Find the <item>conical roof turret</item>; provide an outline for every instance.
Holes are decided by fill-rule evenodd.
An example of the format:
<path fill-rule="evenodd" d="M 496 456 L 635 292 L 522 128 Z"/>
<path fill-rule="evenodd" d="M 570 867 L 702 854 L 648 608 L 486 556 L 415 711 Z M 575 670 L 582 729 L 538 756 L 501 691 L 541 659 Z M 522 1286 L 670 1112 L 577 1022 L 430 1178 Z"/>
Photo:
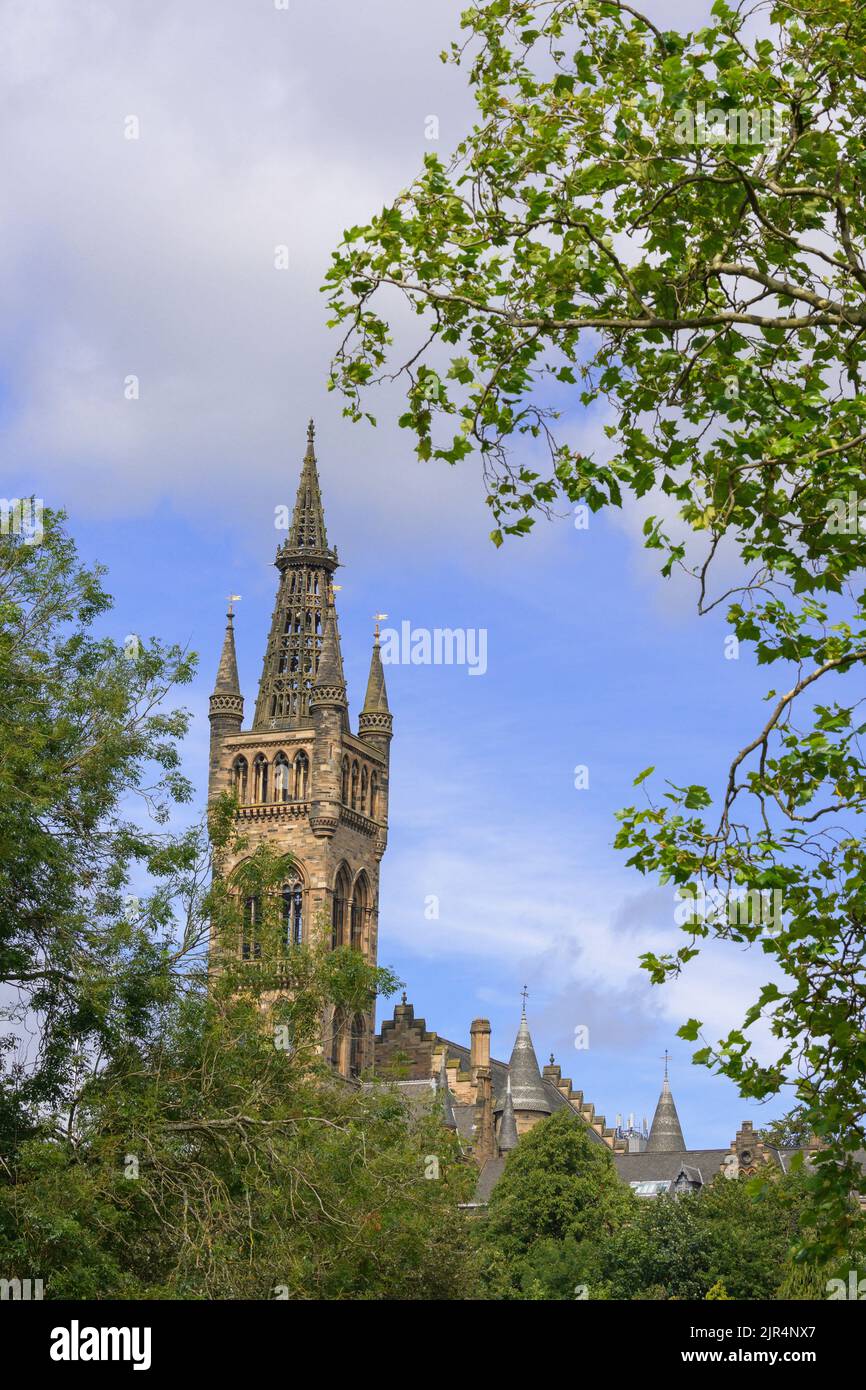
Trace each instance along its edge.
<path fill-rule="evenodd" d="M 509 1152 L 517 1146 L 518 1136 L 514 1109 L 510 1074 L 506 1082 L 506 1091 L 500 1124 L 498 1143 L 500 1154 Z"/>
<path fill-rule="evenodd" d="M 512 1052 L 509 1067 L 512 1099 L 515 1112 L 528 1111 L 546 1114 L 551 1114 L 551 1107 L 540 1072 L 524 1008 Z"/>
<path fill-rule="evenodd" d="M 668 1078 L 666 1065 L 662 1088 L 650 1131 L 646 1152 L 680 1152 L 685 1150 L 686 1146 Z"/>
<path fill-rule="evenodd" d="M 210 696 L 209 713 L 211 719 L 220 718 L 236 722 L 239 728 L 243 718 L 243 699 L 240 691 L 233 626 L 233 610 L 230 603 L 228 612 L 223 644 L 213 691 Z"/>

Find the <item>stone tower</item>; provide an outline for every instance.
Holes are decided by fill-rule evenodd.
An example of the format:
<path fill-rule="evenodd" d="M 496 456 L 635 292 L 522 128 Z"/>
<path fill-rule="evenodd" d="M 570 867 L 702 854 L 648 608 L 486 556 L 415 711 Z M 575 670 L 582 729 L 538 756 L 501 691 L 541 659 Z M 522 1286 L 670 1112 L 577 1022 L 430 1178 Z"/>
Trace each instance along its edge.
<path fill-rule="evenodd" d="M 210 800 L 231 789 L 238 799 L 237 818 L 250 854 L 264 841 L 277 853 L 293 855 L 293 869 L 281 892 L 286 944 L 324 942 L 360 949 L 369 963 L 376 964 L 380 861 L 387 844 L 389 748 L 393 729 L 376 631 L 367 691 L 356 734 L 351 731 L 332 580 L 338 565 L 337 551 L 328 545 L 314 446 L 314 425 L 310 422 L 296 502 L 287 538 L 277 549 L 278 586 L 252 726 L 244 731 L 231 607 L 210 708 Z M 375 1013 L 348 1018 L 332 1011 L 323 1021 L 323 1051 L 337 1070 L 355 1077 L 371 1063 Z M 258 959 L 255 931 L 256 902 L 245 903 L 247 924 L 237 948 L 243 959 Z M 237 862 L 228 857 L 221 869 L 229 877 Z"/>

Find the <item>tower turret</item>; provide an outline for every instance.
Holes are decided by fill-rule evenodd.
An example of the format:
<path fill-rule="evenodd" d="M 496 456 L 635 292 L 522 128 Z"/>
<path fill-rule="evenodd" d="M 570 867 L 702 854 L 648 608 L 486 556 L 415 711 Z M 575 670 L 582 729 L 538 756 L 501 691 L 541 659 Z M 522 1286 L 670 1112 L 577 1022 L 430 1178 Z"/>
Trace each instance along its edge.
<path fill-rule="evenodd" d="M 310 721 L 314 729 L 314 798 L 310 811 L 310 824 L 315 836 L 331 837 L 339 824 L 342 795 L 342 772 L 339 754 L 342 736 L 347 726 L 347 698 L 334 607 L 330 602 L 326 610 L 324 633 L 316 678 L 309 696 Z"/>
<path fill-rule="evenodd" d="M 511 1086 L 510 1073 L 506 1082 L 506 1092 L 499 1129 L 498 1144 L 500 1155 L 508 1153 L 516 1147 L 518 1142 L 518 1135 Z"/>
<path fill-rule="evenodd" d="M 551 1113 L 551 1106 L 538 1065 L 524 1007 L 509 1066 L 512 1100 L 518 1132 L 523 1134 L 543 1117 Z"/>
<path fill-rule="evenodd" d="M 226 850 L 221 868 L 227 877 L 240 861 L 263 844 L 290 858 L 281 890 L 286 945 L 311 944 L 356 950 L 375 966 L 378 946 L 379 866 L 387 835 L 387 769 L 391 723 L 380 660 L 365 709 L 363 737 L 350 729 L 333 582 L 338 555 L 327 539 L 311 421 L 293 515 L 275 561 L 279 579 L 253 724 L 244 731 L 230 615 L 211 711 L 211 795 L 232 784 L 238 792 L 236 818 L 243 844 Z M 368 1065 L 375 1022 L 373 1003 L 365 1009 L 329 1005 L 322 1018 L 322 1053 L 345 1076 L 358 1077 Z M 240 959 L 260 960 L 247 941 L 237 942 Z"/>
<path fill-rule="evenodd" d="M 379 620 L 382 615 L 377 615 L 370 669 L 364 705 L 359 718 L 359 737 L 379 753 L 384 761 L 379 773 L 377 802 L 375 810 L 375 818 L 380 826 L 376 842 L 376 853 L 381 857 L 387 845 L 387 826 L 388 814 L 390 745 L 393 734 L 393 718 L 389 709 L 384 671 L 381 659 Z"/>
<path fill-rule="evenodd" d="M 213 691 L 209 701 L 210 747 L 208 797 L 212 800 L 228 789 L 229 780 L 226 770 L 222 765 L 222 743 L 225 738 L 240 731 L 243 720 L 244 703 L 239 684 L 233 626 L 233 600 L 230 600 L 222 650 Z"/>
<path fill-rule="evenodd" d="M 668 1078 L 668 1056 L 666 1052 L 665 1059 L 665 1072 L 661 1091 L 646 1147 L 646 1152 L 679 1152 L 685 1150 L 686 1146 Z"/>

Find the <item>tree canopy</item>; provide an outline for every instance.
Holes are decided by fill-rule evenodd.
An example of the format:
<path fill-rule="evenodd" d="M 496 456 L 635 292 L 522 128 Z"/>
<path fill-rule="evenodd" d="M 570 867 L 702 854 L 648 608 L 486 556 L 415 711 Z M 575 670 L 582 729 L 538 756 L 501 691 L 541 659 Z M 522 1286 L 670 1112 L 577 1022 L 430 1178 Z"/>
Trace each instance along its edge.
<path fill-rule="evenodd" d="M 866 318 L 866 145 L 866 15 L 863 0 L 782 0 L 737 7 L 715 0 L 710 23 L 693 33 L 667 30 L 621 0 L 493 0 L 464 10 L 464 38 L 442 57 L 465 68 L 478 119 L 448 160 L 430 152 L 417 179 L 367 224 L 347 230 L 326 279 L 333 324 L 342 332 L 330 377 L 352 419 L 370 418 L 370 388 L 394 378 L 406 384 L 403 424 L 424 460 L 480 459 L 498 545 L 565 501 L 593 509 L 641 505 L 646 546 L 659 551 L 662 575 L 683 571 L 693 580 L 700 614 L 723 608 L 733 636 L 779 673 L 753 731 L 715 790 L 678 778 L 651 795 L 651 767 L 636 776 L 645 801 L 622 810 L 617 842 L 635 868 L 692 896 L 684 946 L 643 963 L 658 984 L 683 970 L 708 936 L 754 946 L 779 968 L 725 1039 L 704 1039 L 694 1058 L 736 1080 L 744 1097 L 765 1099 L 792 1087 L 807 1128 L 825 1141 L 813 1179 L 818 1257 L 841 1251 L 859 1219 L 849 1194 L 866 1189 L 855 1151 L 866 1146 L 866 1004 L 864 914 L 862 671 L 866 648 L 864 465 Z M 777 1043 L 770 1061 L 756 1058 L 748 1030 L 763 1017 Z M 609 446 L 591 451 L 581 444 L 581 424 L 601 420 Z M 688 1020 L 681 1036 L 701 1038 L 701 1020 Z"/>

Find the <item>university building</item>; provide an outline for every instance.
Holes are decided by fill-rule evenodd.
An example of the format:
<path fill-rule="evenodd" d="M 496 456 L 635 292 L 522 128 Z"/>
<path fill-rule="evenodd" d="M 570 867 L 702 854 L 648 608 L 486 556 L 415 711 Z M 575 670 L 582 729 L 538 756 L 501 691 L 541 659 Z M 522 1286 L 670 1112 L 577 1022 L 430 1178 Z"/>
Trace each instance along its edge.
<path fill-rule="evenodd" d="M 334 946 L 354 946 L 375 966 L 378 954 L 379 867 L 387 845 L 390 742 L 393 730 L 377 628 L 363 707 L 353 730 L 344 679 L 333 577 L 340 561 L 327 536 L 311 421 L 290 528 L 276 554 L 277 590 L 252 723 L 244 730 L 231 605 L 210 708 L 209 799 L 231 789 L 249 855 L 262 843 L 292 857 L 292 869 L 280 891 L 286 944 L 310 943 L 317 934 Z M 334 1070 L 353 1084 L 375 1084 L 370 1078 L 392 1081 L 412 1106 L 433 1103 L 479 1169 L 477 1204 L 484 1205 L 520 1137 L 551 1113 L 567 1107 L 595 1143 L 608 1147 L 621 1178 L 643 1196 L 699 1190 L 720 1172 L 749 1173 L 771 1159 L 786 1168 L 794 1151 L 770 1149 L 746 1122 L 726 1148 L 688 1150 L 666 1072 L 650 1132 L 611 1126 L 552 1058 L 540 1069 L 524 1008 L 508 1064 L 491 1057 L 491 1023 L 479 1017 L 468 1028 L 468 1045 L 444 1038 L 428 1028 L 405 997 L 376 1034 L 374 1009 L 348 1017 L 332 1007 L 322 1021 L 322 1052 Z M 244 929 L 237 947 L 243 959 L 256 959 L 258 903 L 253 897 L 244 904 Z M 221 868 L 228 876 L 240 861 L 229 854 Z"/>

